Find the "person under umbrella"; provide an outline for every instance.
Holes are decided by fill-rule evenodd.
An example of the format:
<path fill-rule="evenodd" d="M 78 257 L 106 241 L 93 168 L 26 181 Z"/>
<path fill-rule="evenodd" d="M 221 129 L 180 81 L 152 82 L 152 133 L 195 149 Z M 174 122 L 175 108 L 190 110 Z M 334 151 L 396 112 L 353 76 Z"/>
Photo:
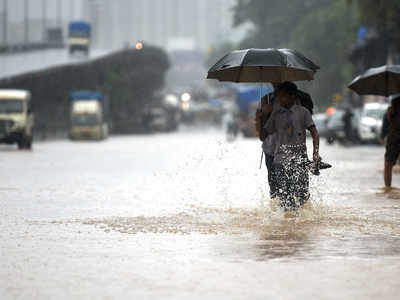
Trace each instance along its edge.
<path fill-rule="evenodd" d="M 273 83 L 275 88 L 281 83 L 287 81 L 295 81 L 312 80 L 319 67 L 300 53 L 294 50 L 288 49 L 279 49 L 270 48 L 266 49 L 250 49 L 234 51 L 226 55 L 215 64 L 208 72 L 207 78 L 220 80 L 219 81 Z M 277 188 L 274 184 L 272 165 L 276 148 L 273 133 L 263 136 L 259 131 L 259 136 L 263 143 L 263 150 L 266 155 L 266 162 L 268 170 L 271 197 L 275 196 Z M 259 129 L 266 120 L 261 115 L 265 116 L 266 114 L 258 112 L 256 124 Z M 273 111 L 273 107 L 280 108 L 277 100 L 273 105 L 268 101 L 265 106 L 260 104 L 262 108 Z M 319 164 L 316 165 L 314 174 L 319 175 L 318 168 Z M 267 100 L 273 100 L 273 96 L 269 95 Z M 306 166 L 304 166 L 306 172 L 310 169 Z M 312 105 L 311 96 L 309 99 Z M 261 88 L 260 90 L 260 99 L 261 97 Z M 296 87 L 296 92 L 299 93 Z"/>
<path fill-rule="evenodd" d="M 298 90 L 296 85 L 291 82 L 284 82 L 278 85 L 275 93 L 280 105 L 278 109 L 273 110 L 270 117 L 263 128 L 258 120 L 256 124 L 257 128 L 260 132 L 262 138 L 275 134 L 276 138 L 273 166 L 277 195 L 280 201 L 281 206 L 286 210 L 296 209 L 304 204 L 309 198 L 308 161 L 306 143 L 306 130 L 310 130 L 313 140 L 313 161 L 316 166 L 320 162 L 319 152 L 319 137 L 318 132 L 309 111 L 301 105 L 297 105 L 297 96 Z"/>
<path fill-rule="evenodd" d="M 385 65 L 383 66 L 369 69 L 362 74 L 356 77 L 348 86 L 351 90 L 355 91 L 359 95 L 378 95 L 387 97 L 393 95 L 400 93 L 400 65 Z"/>
<path fill-rule="evenodd" d="M 387 132 L 386 150 L 385 154 L 384 171 L 384 182 L 386 188 L 391 188 L 392 178 L 392 170 L 400 154 L 400 102 L 400 65 L 385 65 L 383 66 L 369 69 L 362 74 L 356 77 L 348 86 L 351 90 L 355 91 L 359 95 L 378 95 L 387 97 L 391 96 L 392 100 L 392 107 L 388 110 L 387 121 L 383 127 Z M 385 134 L 381 136 L 384 138 Z"/>

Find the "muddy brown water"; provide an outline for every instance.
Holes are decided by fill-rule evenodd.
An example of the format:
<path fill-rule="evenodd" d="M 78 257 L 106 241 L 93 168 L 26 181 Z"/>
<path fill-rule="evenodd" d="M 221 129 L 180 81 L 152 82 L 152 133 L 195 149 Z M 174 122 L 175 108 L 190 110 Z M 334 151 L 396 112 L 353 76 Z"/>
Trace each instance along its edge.
<path fill-rule="evenodd" d="M 265 170 L 258 170 L 259 144 L 254 140 L 241 139 L 233 143 L 226 143 L 223 134 L 213 130 L 204 132 L 183 132 L 168 135 L 117 137 L 103 143 L 71 143 L 64 141 L 37 144 L 33 152 L 17 152 L 5 146 L 0 157 L 2 180 L 0 184 L 0 293 L 1 299 L 86 299 L 90 298 L 117 299 L 216 299 L 396 299 L 400 290 L 400 189 L 386 190 L 382 188 L 382 160 L 384 148 L 375 146 L 346 148 L 323 145 L 321 155 L 335 167 L 311 179 L 311 202 L 296 213 L 283 213 L 276 202 L 268 199 Z M 399 175 L 394 173 L 394 186 L 400 186 Z"/>

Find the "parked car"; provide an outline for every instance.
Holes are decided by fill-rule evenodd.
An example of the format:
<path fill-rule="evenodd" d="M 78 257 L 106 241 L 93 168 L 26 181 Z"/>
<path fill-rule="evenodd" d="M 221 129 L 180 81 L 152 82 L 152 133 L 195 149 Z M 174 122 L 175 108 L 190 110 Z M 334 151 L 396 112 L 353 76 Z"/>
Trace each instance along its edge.
<path fill-rule="evenodd" d="M 343 120 L 344 112 L 343 110 L 337 110 L 331 115 L 330 115 L 327 121 L 326 126 L 326 136 L 328 144 L 331 144 L 338 140 L 345 140 L 344 124 Z"/>
<path fill-rule="evenodd" d="M 328 144 L 331 144 L 337 141 L 341 143 L 359 143 L 360 139 L 358 131 L 359 121 L 361 117 L 361 110 L 358 108 L 354 108 L 350 110 L 350 133 L 346 133 L 345 124 L 346 113 L 349 112 L 343 109 L 337 109 L 333 114 L 329 116 L 326 122 L 326 136 Z"/>
<path fill-rule="evenodd" d="M 382 128 L 382 120 L 384 115 L 387 111 L 389 105 L 386 103 L 368 103 L 364 105 L 362 110 L 358 126 L 358 133 L 361 143 L 375 143 L 379 142 L 381 132 Z"/>

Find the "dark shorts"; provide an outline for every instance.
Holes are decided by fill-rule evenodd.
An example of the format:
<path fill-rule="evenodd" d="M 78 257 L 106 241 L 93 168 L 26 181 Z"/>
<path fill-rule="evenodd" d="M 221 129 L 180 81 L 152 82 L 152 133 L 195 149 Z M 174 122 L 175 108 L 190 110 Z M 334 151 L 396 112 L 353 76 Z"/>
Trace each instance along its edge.
<path fill-rule="evenodd" d="M 291 209 L 295 209 L 303 205 L 308 200 L 310 196 L 309 191 L 309 176 L 307 167 L 305 163 L 297 164 L 299 163 L 292 163 L 284 166 L 280 164 L 273 164 L 273 172 L 276 184 L 276 190 L 277 196 L 280 200 L 280 205 L 286 210 Z"/>
<path fill-rule="evenodd" d="M 400 143 L 392 143 L 388 142 L 386 146 L 385 156 L 385 160 L 389 162 L 394 165 L 395 165 L 399 157 L 400 153 Z"/>

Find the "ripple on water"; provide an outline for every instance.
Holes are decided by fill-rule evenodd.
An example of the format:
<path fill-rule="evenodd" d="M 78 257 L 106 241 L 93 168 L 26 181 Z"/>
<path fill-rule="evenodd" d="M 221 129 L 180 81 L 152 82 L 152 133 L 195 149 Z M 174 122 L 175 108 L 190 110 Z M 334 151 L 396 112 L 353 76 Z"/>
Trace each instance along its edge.
<path fill-rule="evenodd" d="M 191 206 L 183 212 L 162 216 L 148 216 L 93 218 L 69 221 L 53 221 L 52 223 L 59 224 L 67 222 L 76 222 L 86 225 L 91 225 L 106 232 L 117 232 L 123 234 L 149 233 L 158 234 L 185 234 L 198 233 L 206 235 L 224 234 L 239 238 L 246 237 L 246 244 L 252 244 L 257 251 L 258 259 L 292 257 L 296 256 L 303 258 L 334 256 L 353 256 L 398 255 L 400 251 L 400 218 L 386 217 L 378 211 L 349 207 L 328 206 L 321 203 L 312 202 L 296 212 L 284 213 L 279 209 L 279 203 L 269 201 L 254 208 L 216 208 Z"/>

